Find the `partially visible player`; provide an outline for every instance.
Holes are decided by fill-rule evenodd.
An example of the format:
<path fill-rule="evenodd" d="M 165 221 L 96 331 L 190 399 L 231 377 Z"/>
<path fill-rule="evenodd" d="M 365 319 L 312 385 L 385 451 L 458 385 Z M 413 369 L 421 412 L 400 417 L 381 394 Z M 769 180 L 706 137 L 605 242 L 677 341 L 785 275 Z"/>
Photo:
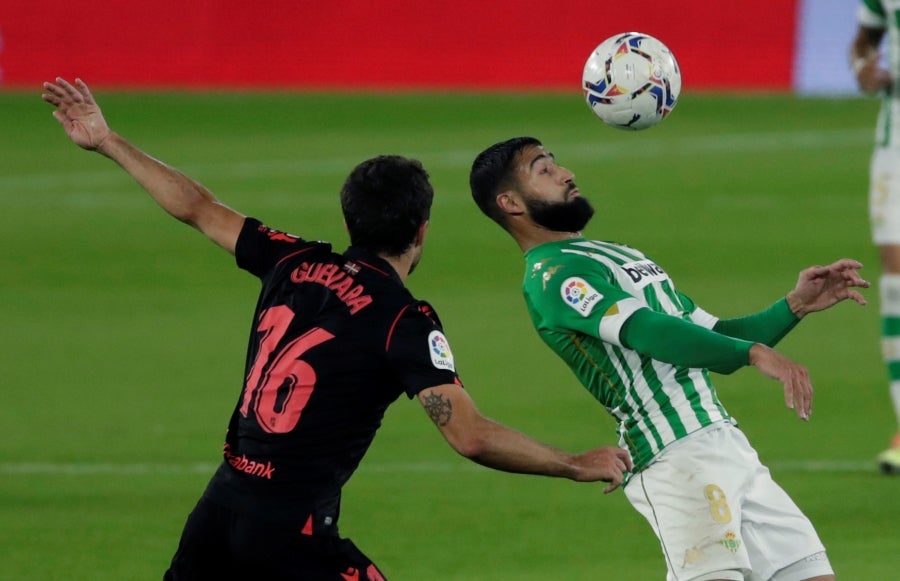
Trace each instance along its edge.
<path fill-rule="evenodd" d="M 882 349 L 887 369 L 890 393 L 897 421 L 897 430 L 889 448 L 878 455 L 877 461 L 882 471 L 889 474 L 900 474 L 900 85 L 896 82 L 900 76 L 900 23 L 897 16 L 900 10 L 900 2 L 893 0 L 862 0 L 858 12 L 858 30 L 850 48 L 852 68 L 860 89 L 867 93 L 879 93 L 882 99 L 881 110 L 876 124 L 875 145 L 870 167 L 869 205 L 873 240 L 879 249 L 881 268 L 879 283 Z M 879 50 L 884 34 L 888 32 L 888 68 L 882 67 Z"/>
<path fill-rule="evenodd" d="M 620 446 L 630 451 L 635 469 L 624 489 L 628 500 L 646 519 L 661 542 L 670 580 L 698 581 L 759 579 L 786 581 L 833 581 L 834 576 L 823 546 L 812 524 L 775 481 L 722 403 L 709 373 L 730 373 L 748 364 L 783 384 L 786 403 L 805 421 L 812 411 L 812 387 L 806 369 L 771 348 L 805 316 L 848 299 L 865 305 L 865 300 L 855 288 L 869 286 L 857 273 L 861 263 L 847 259 L 801 271 L 795 288 L 762 312 L 723 321 L 702 309 L 678 289 L 665 269 L 633 247 L 583 237 L 581 233 L 595 211 L 576 186 L 573 172 L 557 164 L 555 157 L 536 138 L 520 137 L 495 144 L 476 156 L 470 177 L 473 198 L 483 212 L 511 235 L 525 255 L 523 293 L 534 327 L 545 343 L 567 363 L 578 379 L 617 422 Z"/>
<path fill-rule="evenodd" d="M 44 84 L 44 99 L 55 107 L 53 114 L 77 145 L 100 153 L 118 163 L 172 216 L 194 227 L 235 257 L 238 265 L 260 279 L 262 286 L 251 328 L 243 386 L 228 428 L 222 462 L 189 518 L 165 580 L 383 580 L 385 575 L 349 540 L 338 535 L 341 492 L 373 440 L 387 407 L 402 394 L 417 399 L 450 445 L 463 456 L 496 470 L 611 483 L 604 490 L 612 492 L 632 467 L 628 453 L 611 446 L 573 455 L 554 449 L 482 416 L 461 384 L 450 347 L 434 308 L 412 296 L 403 284 L 420 260 L 434 194 L 426 172 L 418 161 L 396 156 L 379 156 L 357 165 L 341 190 L 341 204 L 352 247 L 343 253 L 334 253 L 328 243 L 311 242 L 268 227 L 221 204 L 206 188 L 173 168 L 147 155 L 109 128 L 86 83 L 59 80 Z"/>

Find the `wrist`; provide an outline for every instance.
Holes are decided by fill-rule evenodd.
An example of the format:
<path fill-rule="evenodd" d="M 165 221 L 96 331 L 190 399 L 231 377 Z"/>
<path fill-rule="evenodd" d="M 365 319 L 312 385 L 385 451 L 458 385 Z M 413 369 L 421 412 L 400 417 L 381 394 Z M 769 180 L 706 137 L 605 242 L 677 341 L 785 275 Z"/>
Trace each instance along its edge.
<path fill-rule="evenodd" d="M 793 315 L 800 319 L 802 319 L 808 312 L 802 300 L 797 297 L 795 292 L 791 291 L 786 295 L 785 299 L 788 307 Z"/>
<path fill-rule="evenodd" d="M 93 150 L 104 155 L 108 155 L 108 150 L 112 145 L 115 140 L 115 135 L 113 131 L 109 130 L 103 137 L 99 139 L 95 146 L 94 145 Z"/>

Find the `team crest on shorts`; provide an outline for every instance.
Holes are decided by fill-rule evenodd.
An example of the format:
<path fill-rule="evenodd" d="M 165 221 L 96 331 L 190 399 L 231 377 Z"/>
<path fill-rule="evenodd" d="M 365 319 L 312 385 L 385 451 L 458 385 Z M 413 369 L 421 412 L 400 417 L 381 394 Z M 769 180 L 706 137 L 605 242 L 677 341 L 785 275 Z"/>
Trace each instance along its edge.
<path fill-rule="evenodd" d="M 560 288 L 561 295 L 566 304 L 585 318 L 589 315 L 597 302 L 604 297 L 582 278 L 578 277 L 571 277 L 564 280 Z"/>
<path fill-rule="evenodd" d="M 735 533 L 731 531 L 725 533 L 725 538 L 721 541 L 720 541 L 722 545 L 732 553 L 736 554 L 740 548 L 741 542 L 737 537 Z"/>
<path fill-rule="evenodd" d="M 437 368 L 450 370 L 455 372 L 455 368 L 453 356 L 446 338 L 440 331 L 435 330 L 430 333 L 428 339 L 429 347 L 429 351 L 433 365 Z"/>

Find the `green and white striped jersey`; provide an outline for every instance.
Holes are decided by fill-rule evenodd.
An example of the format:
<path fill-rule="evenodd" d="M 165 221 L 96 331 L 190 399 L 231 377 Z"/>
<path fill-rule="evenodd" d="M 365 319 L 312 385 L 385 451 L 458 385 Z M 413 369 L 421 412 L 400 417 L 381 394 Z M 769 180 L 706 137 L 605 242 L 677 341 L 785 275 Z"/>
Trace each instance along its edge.
<path fill-rule="evenodd" d="M 892 81 L 892 87 L 882 98 L 882 103 L 876 127 L 875 141 L 878 147 L 900 147 L 900 0 L 861 0 L 857 17 L 860 25 L 869 28 L 886 30 L 887 58 L 887 65 Z"/>
<path fill-rule="evenodd" d="M 714 422 L 732 419 L 721 404 L 706 369 L 679 367 L 650 358 L 623 346 L 619 337 L 621 328 L 632 313 L 643 307 L 684 319 L 711 329 L 719 319 L 697 307 L 685 294 L 677 292 L 673 282 L 662 268 L 635 249 L 614 243 L 575 238 L 541 245 L 527 251 L 523 293 L 534 325 L 542 339 L 567 363 L 581 382 L 618 422 L 619 445 L 630 450 L 636 472 L 646 467 L 662 449 L 679 439 Z"/>

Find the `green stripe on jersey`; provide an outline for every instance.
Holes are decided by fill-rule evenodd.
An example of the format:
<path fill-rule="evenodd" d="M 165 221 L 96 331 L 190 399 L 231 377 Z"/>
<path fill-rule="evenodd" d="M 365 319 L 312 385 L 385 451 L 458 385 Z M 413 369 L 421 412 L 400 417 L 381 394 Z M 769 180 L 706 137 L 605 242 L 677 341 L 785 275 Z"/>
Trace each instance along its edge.
<path fill-rule="evenodd" d="M 863 0 L 863 2 L 870 11 L 881 16 L 885 16 L 885 12 L 880 0 Z"/>
<path fill-rule="evenodd" d="M 620 444 L 630 450 L 637 471 L 643 468 L 666 446 L 694 431 L 717 421 L 730 420 L 705 370 L 684 368 L 648 358 L 619 344 L 618 330 L 625 317 L 619 314 L 637 303 L 658 312 L 688 320 L 695 306 L 690 298 L 679 294 L 674 283 L 664 270 L 638 250 L 612 243 L 579 238 L 540 245 L 527 252 L 523 291 L 531 319 L 545 343 L 568 364 L 580 381 L 617 421 Z M 604 339 L 600 333 L 613 333 Z"/>

